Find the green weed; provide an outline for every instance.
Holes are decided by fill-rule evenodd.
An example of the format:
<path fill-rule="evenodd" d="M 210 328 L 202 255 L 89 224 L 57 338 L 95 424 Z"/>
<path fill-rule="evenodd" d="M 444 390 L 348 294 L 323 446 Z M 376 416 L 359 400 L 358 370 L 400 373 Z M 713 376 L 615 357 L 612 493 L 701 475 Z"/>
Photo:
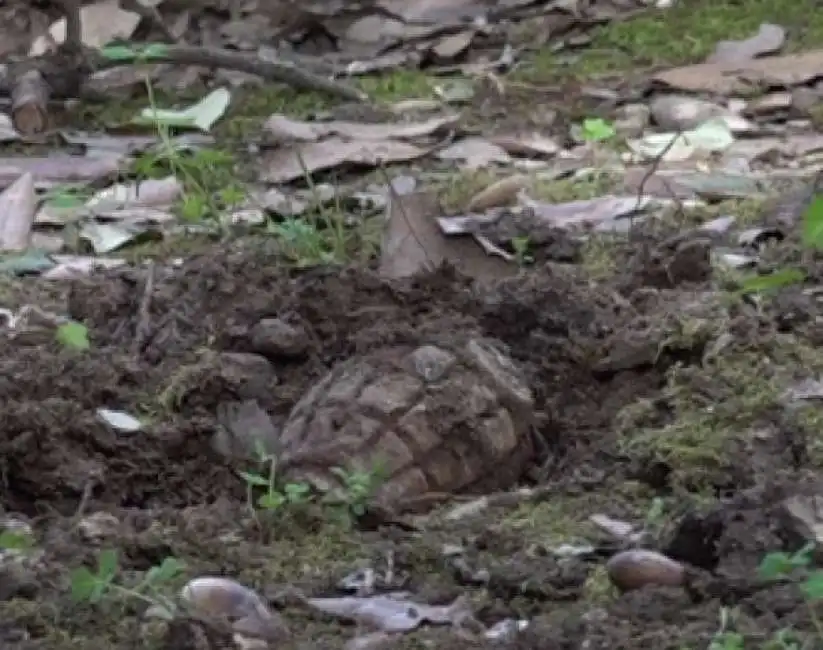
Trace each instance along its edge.
<path fill-rule="evenodd" d="M 160 564 L 151 568 L 139 582 L 133 586 L 126 586 L 117 582 L 119 571 L 118 555 L 116 549 L 103 550 L 99 555 L 96 569 L 93 571 L 87 567 L 80 567 L 71 572 L 70 581 L 72 599 L 76 602 L 85 602 L 96 605 L 106 602 L 110 604 L 120 603 L 130 600 L 136 600 L 160 609 L 171 619 L 178 610 L 173 598 L 169 597 L 163 588 L 168 589 L 169 583 L 180 575 L 185 569 L 185 565 L 179 560 L 173 557 L 168 557 Z"/>

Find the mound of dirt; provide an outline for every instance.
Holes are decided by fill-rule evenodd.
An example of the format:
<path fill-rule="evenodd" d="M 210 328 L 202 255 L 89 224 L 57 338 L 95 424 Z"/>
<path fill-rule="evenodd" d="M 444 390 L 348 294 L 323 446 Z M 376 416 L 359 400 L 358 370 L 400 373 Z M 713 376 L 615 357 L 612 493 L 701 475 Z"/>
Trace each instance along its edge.
<path fill-rule="evenodd" d="M 490 626 L 505 617 L 528 618 L 532 625 L 512 643 L 524 648 L 704 648 L 716 631 L 720 603 L 743 608 L 742 628 L 756 636 L 774 625 L 808 627 L 808 618 L 792 609 L 800 596 L 783 586 L 757 587 L 752 577 L 757 558 L 783 544 L 786 496 L 794 489 L 783 474 L 798 470 L 797 453 L 781 455 L 792 439 L 774 434 L 755 450 L 729 433 L 721 463 L 691 465 L 664 445 L 675 438 L 640 438 L 640 430 L 684 435 L 672 427 L 688 386 L 693 400 L 697 379 L 721 381 L 703 368 L 728 345 L 774 351 L 765 335 L 779 314 L 721 301 L 707 289 L 705 274 L 643 273 L 636 266 L 610 284 L 595 284 L 572 268 L 549 265 L 494 285 L 478 286 L 447 268 L 406 281 L 385 282 L 366 269 L 320 269 L 301 273 L 274 266 L 265 253 L 248 250 L 216 251 L 177 268 L 157 269 L 149 296 L 144 271 L 108 272 L 71 285 L 66 306 L 70 317 L 87 325 L 92 348 L 82 353 L 61 348 L 57 343 L 6 345 L 0 389 L 5 419 L 0 427 L 4 521 L 33 527 L 37 550 L 33 558 L 0 566 L 5 586 L 0 595 L 0 632 L 19 648 L 131 647 L 147 633 L 134 607 L 77 605 L 68 599 L 70 568 L 93 564 L 102 549 L 119 549 L 120 577 L 126 582 L 172 555 L 186 563 L 188 575 L 225 574 L 259 588 L 280 608 L 295 633 L 295 647 L 342 647 L 351 629 L 277 601 L 278 587 L 297 585 L 316 594 L 327 593 L 359 562 L 392 563 L 389 572 L 426 602 L 442 602 L 468 590 L 474 594 L 477 619 Z M 385 527 L 368 532 L 326 520 L 322 512 L 280 513 L 264 522 L 251 511 L 246 484 L 214 440 L 225 428 L 226 404 L 255 401 L 273 430 L 280 430 L 303 397 L 292 421 L 324 411 L 323 378 L 380 358 L 384 377 L 398 369 L 385 350 L 447 349 L 475 333 L 503 343 L 529 388 L 535 435 L 529 438 L 518 423 L 517 439 L 536 443 L 520 461 L 531 460 L 519 483 L 539 487 L 535 513 L 495 504 L 476 516 L 424 519 L 416 531 Z M 593 551 L 565 558 L 528 535 L 543 506 L 572 503 L 549 517 L 584 519 L 600 508 L 615 516 L 638 517 L 633 503 L 639 494 L 688 495 L 706 489 L 737 495 L 711 512 L 682 517 L 660 547 L 694 571 L 688 588 L 654 587 L 609 599 L 596 589 L 604 560 L 620 544 L 598 537 Z M 480 422 L 504 402 L 499 386 L 490 407 L 468 403 L 477 379 L 465 366 L 444 386 L 450 414 L 470 412 Z M 431 628 L 420 634 L 443 647 L 478 647 L 447 630 Z M 141 431 L 118 430 L 100 409 L 124 412 L 144 422 Z M 348 413 L 324 431 L 330 435 L 374 412 Z M 432 487 L 455 491 L 465 482 L 455 469 Z M 516 488 L 501 466 L 491 466 L 495 487 Z M 442 548 L 459 544 L 463 564 L 456 566 Z M 294 430 L 308 444 L 317 433 L 302 426 Z M 179 648 L 182 641 L 163 636 L 160 647 Z M 453 422 L 438 435 L 456 436 L 460 426 Z M 768 422 L 771 404 L 755 415 Z"/>

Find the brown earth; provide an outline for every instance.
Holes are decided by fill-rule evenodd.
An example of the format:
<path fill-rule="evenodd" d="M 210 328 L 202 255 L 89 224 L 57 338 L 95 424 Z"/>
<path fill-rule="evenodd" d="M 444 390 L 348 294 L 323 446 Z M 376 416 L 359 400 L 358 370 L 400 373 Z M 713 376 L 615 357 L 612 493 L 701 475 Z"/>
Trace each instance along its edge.
<path fill-rule="evenodd" d="M 340 648 L 356 629 L 294 607 L 276 595 L 288 584 L 316 595 L 333 593 L 335 583 L 363 562 L 380 567 L 390 554 L 408 589 L 426 602 L 444 602 L 468 592 L 481 622 L 490 625 L 508 616 L 530 619 L 532 625 L 511 644 L 516 648 L 615 650 L 706 648 L 719 626 L 720 607 L 737 608 L 737 628 L 758 647 L 781 628 L 812 629 L 796 586 L 759 586 L 753 570 L 766 552 L 798 544 L 780 513 L 780 502 L 814 465 L 811 443 L 794 424 L 767 408 L 755 415 L 778 431 L 758 448 L 742 444 L 725 449 L 722 461 L 694 468 L 630 444 L 634 422 L 624 416 L 633 405 L 653 404 L 645 419 L 662 425 L 675 416 L 666 380 L 674 369 L 705 389 L 707 402 L 729 400 L 705 353 L 722 333 L 732 333 L 732 347 L 765 356 L 777 329 L 813 346 L 819 307 L 795 293 L 794 320 L 786 322 L 786 308 L 757 308 L 740 300 L 717 304 L 707 292 L 710 269 L 699 247 L 636 246 L 614 281 L 594 285 L 573 267 L 546 265 L 490 287 L 478 287 L 447 268 L 406 282 L 383 282 L 367 269 L 287 270 L 253 243 L 188 260 L 180 269 L 156 271 L 148 333 L 137 336 L 144 282 L 135 271 L 102 274 L 71 286 L 66 296 L 70 317 L 88 326 L 92 349 L 80 354 L 52 344 L 5 343 L 0 383 L 3 411 L 0 439 L 3 511 L 32 522 L 40 555 L 23 565 L 4 563 L 0 591 L 0 635 L 9 649 L 140 648 L 146 633 L 136 606 L 74 604 L 69 598 L 68 569 L 93 564 L 100 548 L 118 548 L 124 583 L 171 555 L 187 563 L 186 575 L 228 574 L 274 598 L 294 636 L 279 647 Z M 294 404 L 334 363 L 389 344 L 417 344 L 456 337 L 470 327 L 502 341 L 527 372 L 540 414 L 538 463 L 523 476 L 523 483 L 552 487 L 544 502 L 569 503 L 576 521 L 598 511 L 637 522 L 652 495 L 671 497 L 683 505 L 655 542 L 694 573 L 687 588 L 651 587 L 622 595 L 603 591 L 603 564 L 619 545 L 603 533 L 588 538 L 593 552 L 560 560 L 531 531 L 512 525 L 512 506 L 494 506 L 478 517 L 449 522 L 432 516 L 412 532 L 386 523 L 343 528 L 315 512 L 285 513 L 263 530 L 249 516 L 244 482 L 210 446 L 222 400 L 252 395 L 280 425 Z M 306 332 L 308 347 L 244 378 L 222 367 L 226 352 L 246 352 L 254 323 L 276 315 Z M 427 627 L 401 638 L 405 648 L 435 642 L 438 648 L 484 647 L 443 628 Z M 116 433 L 95 415 L 100 406 L 140 415 L 152 423 L 141 433 Z M 442 544 L 463 544 L 469 563 L 490 573 L 486 584 L 475 584 L 444 560 Z M 18 287 L 20 301 L 55 300 L 54 291 L 33 279 Z M 155 638 L 156 647 L 183 648 L 192 641 L 183 633 Z M 700 334 L 684 334 L 684 322 L 704 324 Z M 694 495 L 715 497 L 696 508 Z"/>

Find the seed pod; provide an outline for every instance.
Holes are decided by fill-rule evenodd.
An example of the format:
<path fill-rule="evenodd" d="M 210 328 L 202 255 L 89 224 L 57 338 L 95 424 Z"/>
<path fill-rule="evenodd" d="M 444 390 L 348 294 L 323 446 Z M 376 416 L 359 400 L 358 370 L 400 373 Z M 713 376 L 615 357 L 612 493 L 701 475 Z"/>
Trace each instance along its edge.
<path fill-rule="evenodd" d="M 671 586 L 683 586 L 685 574 L 685 566 L 660 553 L 648 550 L 636 549 L 621 552 L 615 555 L 607 562 L 606 567 L 609 577 L 614 585 L 622 591 L 627 591 L 641 588 L 648 585 Z"/>

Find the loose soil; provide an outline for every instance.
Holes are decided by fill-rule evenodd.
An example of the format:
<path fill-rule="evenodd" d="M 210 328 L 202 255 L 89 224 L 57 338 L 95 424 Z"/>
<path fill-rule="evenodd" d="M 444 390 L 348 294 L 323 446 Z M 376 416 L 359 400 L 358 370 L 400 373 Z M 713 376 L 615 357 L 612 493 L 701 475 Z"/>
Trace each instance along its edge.
<path fill-rule="evenodd" d="M 0 553 L 0 645 L 21 650 L 217 649 L 220 640 L 198 638 L 188 624 L 167 629 L 146 623 L 141 602 L 74 603 L 70 596 L 70 570 L 95 565 L 102 550 L 119 552 L 118 582 L 130 586 L 170 555 L 185 563 L 185 574 L 167 586 L 170 594 L 195 575 L 226 575 L 256 589 L 284 616 L 292 636 L 277 648 L 342 648 L 359 630 L 301 607 L 287 595 L 294 587 L 314 596 L 339 594 L 338 582 L 357 568 L 372 567 L 424 603 L 447 603 L 465 593 L 480 621 L 488 626 L 510 617 L 529 620 L 529 627 L 510 642 L 467 640 L 448 628 L 424 627 L 394 641 L 403 648 L 513 647 L 524 650 L 705 650 L 721 630 L 724 612 L 748 648 L 777 648 L 774 635 L 789 629 L 815 647 L 816 623 L 796 584 L 761 584 L 756 567 L 768 551 L 800 549 L 806 539 L 783 505 L 789 495 L 820 493 L 822 410 L 812 401 L 786 408 L 785 390 L 823 372 L 823 309 L 815 295 L 793 287 L 754 302 L 724 291 L 726 278 L 711 266 L 706 242 L 683 233 L 695 224 L 659 224 L 618 242 L 594 239 L 581 249 L 554 232 L 531 253 L 537 263 L 514 278 L 481 287 L 447 267 L 406 281 L 386 282 L 367 268 L 321 268 L 298 271 L 281 265 L 271 243 L 248 238 L 220 248 L 204 244 L 179 267 L 157 263 L 148 314 L 144 313 L 145 273 L 135 270 L 107 272 L 67 285 L 35 279 L 0 280 L 0 307 L 34 304 L 64 312 L 87 327 L 92 347 L 84 353 L 65 349 L 52 338 L 3 340 L 0 380 L 0 532 L 23 519 L 34 529 L 35 548 L 21 558 L 8 550 Z M 518 484 L 541 488 L 537 499 L 501 503 L 458 519 L 444 517 L 461 499 L 453 497 L 422 517 L 371 513 L 352 523 L 336 521 L 324 510 L 304 506 L 255 519 L 239 471 L 212 447 L 225 401 L 254 398 L 280 427 L 298 400 L 337 363 L 387 346 L 456 341 L 473 329 L 502 342 L 527 375 L 539 414 L 535 435 L 537 456 Z M 705 59 L 719 39 L 748 37 L 762 22 L 780 21 L 796 29 L 792 49 L 820 44 L 821 13 L 807 0 L 747 3 L 681 3 L 663 27 L 659 15 L 601 29 L 577 67 L 567 68 L 576 88 L 587 73 Z M 688 582 L 681 588 L 651 586 L 621 595 L 610 585 L 604 564 L 624 544 L 591 524 L 592 514 L 604 514 L 650 530 L 649 546 L 689 566 Z M 252 351 L 252 328 L 263 318 L 279 317 L 305 333 L 305 350 L 273 357 L 261 367 L 238 367 L 236 354 Z M 273 112 L 314 110 L 316 98 L 301 99 L 278 88 L 239 99 L 225 130 L 236 139 Z M 544 100 L 514 91 L 506 95 L 514 105 L 491 106 L 479 95 L 473 124 L 484 126 L 508 116 L 519 126 L 544 120 Z M 821 263 L 791 238 L 763 257 L 771 267 L 804 266 L 812 287 L 823 278 Z M 556 52 L 547 47 L 521 75 L 528 88 L 565 83 Z M 99 418 L 99 408 L 124 411 L 148 423 L 140 433 L 117 432 Z M 423 74 L 373 81 L 405 98 L 432 84 Z M 552 107 L 564 132 L 567 121 L 588 115 L 589 106 Z M 581 198 L 580 188 L 560 183 L 551 185 L 552 199 Z M 468 565 L 459 571 L 443 551 L 460 545 Z M 571 556 L 557 552 L 563 545 L 591 550 Z"/>
<path fill-rule="evenodd" d="M 151 332 L 142 351 L 133 350 L 144 288 L 135 271 L 105 273 L 73 285 L 64 297 L 71 317 L 88 325 L 92 346 L 86 353 L 70 352 L 55 344 L 6 343 L 0 385 L 4 415 L 0 436 L 3 512 L 32 522 L 38 551 L 24 562 L 4 562 L 0 608 L 0 636 L 14 648 L 188 648 L 187 634 L 150 636 L 136 606 L 73 604 L 69 597 L 68 570 L 95 562 L 100 549 L 117 548 L 124 583 L 171 555 L 187 563 L 186 575 L 228 574 L 275 599 L 295 636 L 281 647 L 341 647 L 356 629 L 299 609 L 276 597 L 289 584 L 314 595 L 335 593 L 335 583 L 359 566 L 385 570 L 387 557 L 415 597 L 437 603 L 468 592 L 480 620 L 489 625 L 507 616 L 530 619 L 532 625 L 513 643 L 519 648 L 705 648 L 718 628 L 721 607 L 737 608 L 736 627 L 759 647 L 782 627 L 811 628 L 796 587 L 758 585 L 754 570 L 765 552 L 800 544 L 780 514 L 779 502 L 819 467 L 818 444 L 800 419 L 779 409 L 772 392 L 750 392 L 746 386 L 783 377 L 764 360 L 795 358 L 813 348 L 820 307 L 795 295 L 792 322 L 785 322 L 786 307 L 755 306 L 710 291 L 710 268 L 692 256 L 687 265 L 668 248 L 628 256 L 618 265 L 627 272 L 595 285 L 576 266 L 546 265 L 492 286 L 478 286 L 447 268 L 405 282 L 384 282 L 368 270 L 327 268 L 300 272 L 280 267 L 262 245 L 245 242 L 192 259 L 179 268 L 158 273 L 151 300 Z M 284 513 L 262 528 L 250 517 L 243 481 L 211 447 L 220 402 L 236 394 L 252 395 L 281 424 L 296 400 L 335 363 L 386 345 L 449 340 L 471 326 L 503 342 L 528 374 L 542 418 L 538 433 L 542 454 L 522 482 L 552 487 L 537 503 L 493 507 L 476 516 L 451 521 L 432 514 L 411 531 L 382 521 L 346 526 L 313 512 Z M 688 564 L 695 575 L 688 588 L 647 588 L 620 596 L 610 588 L 602 565 L 618 544 L 587 522 L 589 514 L 603 513 L 642 525 L 654 496 L 663 498 L 668 508 L 655 523 L 658 547 Z M 274 363 L 265 381 L 241 381 L 220 366 L 225 353 L 246 351 L 249 327 L 269 316 L 284 317 L 307 331 L 311 349 L 298 357 Z M 404 646 L 477 647 L 444 628 L 424 628 L 399 640 Z M 151 421 L 146 431 L 130 434 L 112 431 L 94 412 L 101 407 L 126 411 Z M 473 584 L 442 557 L 443 544 L 462 544 L 470 563 L 490 575 L 486 585 Z M 34 279 L 17 288 L 28 303 L 56 299 L 53 290 Z M 585 540 L 597 550 L 579 557 L 559 559 L 548 549 Z M 770 376 L 752 378 L 752 365 Z"/>

